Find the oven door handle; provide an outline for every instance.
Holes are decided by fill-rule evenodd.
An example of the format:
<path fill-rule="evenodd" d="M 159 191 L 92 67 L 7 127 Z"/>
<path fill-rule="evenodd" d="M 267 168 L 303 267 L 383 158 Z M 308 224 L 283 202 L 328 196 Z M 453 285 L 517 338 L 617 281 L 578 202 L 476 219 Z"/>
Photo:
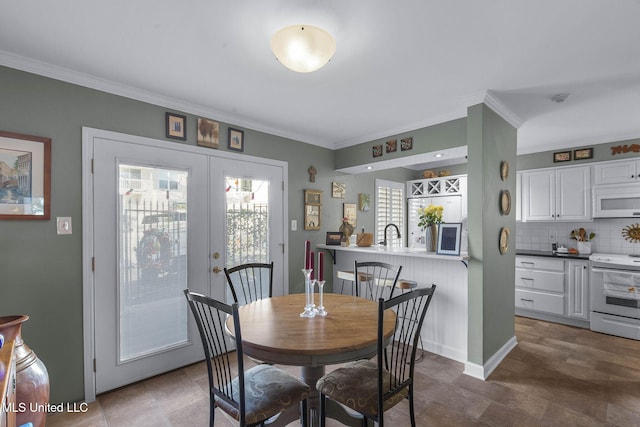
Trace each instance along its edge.
<path fill-rule="evenodd" d="M 591 269 L 592 272 L 602 273 L 606 272 L 615 273 L 625 274 L 632 275 L 636 275 L 640 274 L 640 271 L 636 270 L 628 270 L 612 269 L 592 266 Z"/>

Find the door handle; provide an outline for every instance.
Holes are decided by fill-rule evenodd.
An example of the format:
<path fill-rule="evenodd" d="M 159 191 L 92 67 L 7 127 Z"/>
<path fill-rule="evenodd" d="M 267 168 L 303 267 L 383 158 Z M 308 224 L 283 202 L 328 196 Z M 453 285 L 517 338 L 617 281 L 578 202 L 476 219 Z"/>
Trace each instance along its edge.
<path fill-rule="evenodd" d="M 212 271 L 215 273 L 219 273 L 223 270 L 220 267 L 216 266 L 215 266 Z"/>

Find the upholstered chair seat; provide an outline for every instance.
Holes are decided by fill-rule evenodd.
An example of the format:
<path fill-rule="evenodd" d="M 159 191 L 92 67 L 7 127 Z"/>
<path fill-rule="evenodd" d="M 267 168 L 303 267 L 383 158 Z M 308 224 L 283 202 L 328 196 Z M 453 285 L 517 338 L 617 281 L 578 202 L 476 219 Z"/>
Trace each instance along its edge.
<path fill-rule="evenodd" d="M 328 397 L 370 418 L 376 418 L 378 414 L 378 366 L 376 361 L 366 360 L 360 360 L 348 364 L 331 372 L 320 379 L 317 383 L 318 391 Z M 396 394 L 384 401 L 384 412 L 408 397 L 408 388 L 403 388 Z M 386 369 L 383 373 L 383 390 L 384 394 L 389 392 L 391 384 L 396 382 Z"/>

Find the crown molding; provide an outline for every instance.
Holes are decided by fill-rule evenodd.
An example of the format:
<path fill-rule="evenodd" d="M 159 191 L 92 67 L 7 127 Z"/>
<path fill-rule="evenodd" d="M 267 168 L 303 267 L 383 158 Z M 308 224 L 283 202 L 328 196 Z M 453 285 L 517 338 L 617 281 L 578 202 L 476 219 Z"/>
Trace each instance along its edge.
<path fill-rule="evenodd" d="M 277 136 L 326 148 L 333 149 L 332 144 L 326 141 L 312 139 L 307 136 L 286 131 L 272 127 L 260 122 L 232 115 L 180 99 L 170 97 L 130 86 L 125 85 L 109 80 L 28 58 L 4 51 L 0 51 L 0 65 L 45 77 L 123 97 L 202 117 Z"/>
<path fill-rule="evenodd" d="M 521 127 L 524 123 L 524 120 L 507 107 L 505 105 L 494 93 L 494 92 L 488 89 L 484 97 L 483 102 L 499 115 L 512 126 L 517 129 Z"/>

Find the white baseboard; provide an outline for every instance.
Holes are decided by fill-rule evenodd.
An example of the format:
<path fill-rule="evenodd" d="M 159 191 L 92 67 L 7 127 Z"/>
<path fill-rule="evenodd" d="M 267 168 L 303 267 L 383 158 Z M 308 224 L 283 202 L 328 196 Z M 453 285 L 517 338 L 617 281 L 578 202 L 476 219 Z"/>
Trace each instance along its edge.
<path fill-rule="evenodd" d="M 464 374 L 480 379 L 484 381 L 493 371 L 517 344 L 517 340 L 515 336 L 513 336 L 492 356 L 489 359 L 484 365 L 480 365 L 466 361 Z"/>

